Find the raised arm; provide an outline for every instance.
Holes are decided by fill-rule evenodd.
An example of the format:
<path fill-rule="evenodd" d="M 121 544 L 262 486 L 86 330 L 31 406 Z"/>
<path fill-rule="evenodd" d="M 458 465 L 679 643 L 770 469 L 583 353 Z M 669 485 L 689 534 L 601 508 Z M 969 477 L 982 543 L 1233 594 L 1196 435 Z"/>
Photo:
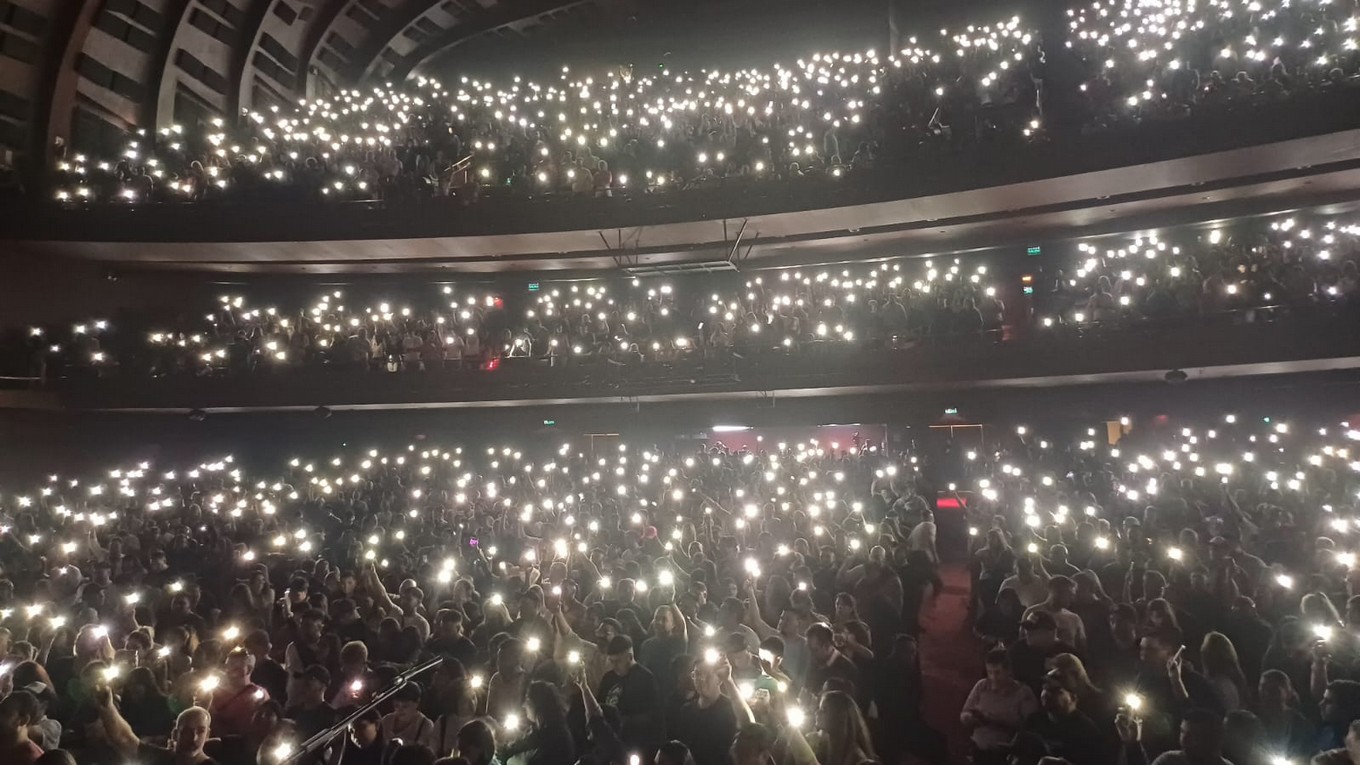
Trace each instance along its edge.
<path fill-rule="evenodd" d="M 377 574 L 376 566 L 370 563 L 365 571 L 365 579 L 367 586 L 375 600 L 379 601 L 378 606 L 384 609 L 387 614 L 395 613 L 399 614 L 403 613 L 402 609 L 393 602 Z"/>
<path fill-rule="evenodd" d="M 729 700 L 739 725 L 755 722 L 755 716 L 744 698 L 740 689 L 736 684 L 731 675 L 731 666 L 724 661 L 718 668 L 722 689 Z"/>
<path fill-rule="evenodd" d="M 112 692 L 108 687 L 100 687 L 95 690 L 95 699 L 99 716 L 107 739 L 112 747 L 126 760 L 131 760 L 136 757 L 140 741 L 128 722 L 122 716 L 115 705 Z"/>

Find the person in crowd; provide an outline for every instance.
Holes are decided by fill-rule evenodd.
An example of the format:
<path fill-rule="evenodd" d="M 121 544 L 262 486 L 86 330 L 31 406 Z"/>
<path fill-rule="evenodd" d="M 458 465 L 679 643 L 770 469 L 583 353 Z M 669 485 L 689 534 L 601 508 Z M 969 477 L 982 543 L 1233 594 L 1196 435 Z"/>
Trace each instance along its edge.
<path fill-rule="evenodd" d="M 695 765 L 722 765 L 728 761 L 728 750 L 741 721 L 735 709 L 733 695 L 741 693 L 731 681 L 731 668 L 720 657 L 713 657 L 714 661 L 705 660 L 695 664 L 693 671 L 695 697 L 679 709 L 668 724 L 671 737 L 688 747 Z"/>
<path fill-rule="evenodd" d="M 213 735 L 219 737 L 245 734 L 255 713 L 256 708 L 268 700 L 268 693 L 250 680 L 255 667 L 255 656 L 243 648 L 237 648 L 227 655 L 220 680 L 211 691 L 208 708 L 214 724 Z"/>
<path fill-rule="evenodd" d="M 1012 671 L 1017 680 L 1031 688 L 1036 693 L 1040 690 L 1048 670 L 1048 661 L 1061 654 L 1075 654 L 1075 648 L 1058 640 L 1056 621 L 1051 613 L 1044 611 L 1036 611 L 1029 614 L 1021 623 L 1021 638 L 1013 643 L 1008 649 Z"/>
<path fill-rule="evenodd" d="M 169 739 L 171 747 L 165 748 L 142 743 L 117 710 L 111 690 L 105 686 L 95 690 L 94 700 L 103 734 L 116 754 L 126 760 L 155 765 L 219 765 L 203 751 L 209 737 L 211 719 L 207 710 L 200 707 L 191 707 L 179 713 Z"/>
<path fill-rule="evenodd" d="M 1036 737 L 1043 742 L 1047 751 L 1076 765 L 1094 765 L 1106 761 L 1109 754 L 1106 738 L 1092 721 L 1078 707 L 1078 689 L 1072 681 L 1061 673 L 1054 671 L 1045 677 L 1040 695 L 1040 710 L 1032 713 L 1025 721 L 1020 731 Z"/>
<path fill-rule="evenodd" d="M 1047 597 L 1026 610 L 1025 617 L 1040 610 L 1051 614 L 1058 626 L 1057 632 L 1059 641 L 1072 646 L 1080 651 L 1085 648 L 1086 640 L 1085 628 L 1081 617 L 1069 609 L 1075 599 L 1076 585 L 1069 577 L 1062 575 L 1050 576 L 1047 582 Z"/>
<path fill-rule="evenodd" d="M 466 723 L 458 730 L 454 750 L 456 755 L 471 765 L 494 765 L 503 761 L 497 757 L 497 746 L 494 729 L 483 720 L 473 720 Z"/>
<path fill-rule="evenodd" d="M 1255 711 L 1263 727 L 1265 744 L 1270 748 L 1287 756 L 1293 756 L 1307 753 L 1316 739 L 1316 727 L 1299 708 L 1299 699 L 1288 676 L 1279 670 L 1268 670 L 1261 674 L 1257 691 L 1257 703 Z"/>
<path fill-rule="evenodd" d="M 339 762 L 345 765 L 384 765 L 385 743 L 381 734 L 381 716 L 375 708 L 361 713 L 350 725 L 339 748 Z"/>
<path fill-rule="evenodd" d="M 174 726 L 176 716 L 172 708 L 170 699 L 162 689 L 152 670 L 147 667 L 138 667 L 131 671 L 122 686 L 118 707 L 120 714 L 139 737 L 153 739 L 168 736 Z"/>
<path fill-rule="evenodd" d="M 981 765 L 1006 762 L 1008 754 L 1008 745 L 1030 716 L 1038 711 L 1038 703 L 1031 689 L 1014 678 L 1008 654 L 1002 649 L 992 649 L 986 656 L 986 677 L 975 684 L 964 704 L 961 714 L 961 722 L 970 733 L 970 740 L 974 748 L 974 760 Z"/>
<path fill-rule="evenodd" d="M 40 712 L 38 699 L 26 691 L 14 691 L 0 701 L 0 761 L 17 763 L 19 765 L 32 765 L 43 755 L 43 749 L 29 737 L 28 726 L 37 720 Z"/>
<path fill-rule="evenodd" d="M 1036 556 L 1021 556 L 1015 560 L 1015 574 L 1001 582 L 1000 591 L 1013 590 L 1019 598 L 1021 604 L 1024 608 L 1029 609 L 1045 601 L 1051 593 L 1048 584 L 1049 577 L 1043 566 L 1042 560 Z"/>
<path fill-rule="evenodd" d="M 569 765 L 576 760 L 575 747 L 561 698 L 554 686 L 542 681 L 530 682 L 524 706 L 525 716 L 529 724 L 529 731 L 506 746 L 501 754 L 505 761 L 511 761 L 519 754 L 528 765 Z"/>
<path fill-rule="evenodd" d="M 1355 720 L 1349 724 L 1344 742 L 1344 746 L 1319 753 L 1312 758 L 1310 765 L 1353 765 L 1360 762 L 1360 720 Z"/>
<path fill-rule="evenodd" d="M 605 652 L 608 659 L 609 669 L 601 680 L 597 696 L 602 706 L 614 709 L 619 716 L 622 727 L 621 739 L 629 750 L 654 751 L 662 741 L 660 724 L 661 700 L 656 679 L 647 668 L 637 663 L 634 656 L 632 639 L 625 635 L 617 635 L 608 642 Z"/>
<path fill-rule="evenodd" d="M 78 763 L 262 761 L 360 711 L 347 730 L 305 760 L 368 763 L 458 754 L 473 762 L 588 759 L 608 765 L 656 756 L 715 765 L 789 756 L 801 765 L 862 759 L 948 761 L 947 732 L 934 730 L 941 677 L 980 678 L 957 715 L 977 763 L 1057 756 L 1077 765 L 1139 757 L 1198 763 L 1222 756 L 1240 765 L 1341 755 L 1358 715 L 1351 630 L 1357 587 L 1347 542 L 1359 479 L 1339 454 L 1353 440 L 1335 424 L 1214 422 L 1181 429 L 1134 428 L 1115 445 L 1000 438 L 990 454 L 931 452 L 922 459 L 867 444 L 765 445 L 766 453 L 717 445 L 581 450 L 445 449 L 423 442 L 391 454 L 369 449 L 261 474 L 241 461 L 112 470 L 42 482 L 23 505 L 0 501 L 0 685 L 12 740 L 71 752 Z M 988 481 L 954 517 L 937 516 L 942 599 L 958 598 L 960 620 L 925 619 L 912 636 L 906 614 L 910 527 L 927 521 L 932 484 L 947 468 L 949 481 Z M 1032 549 L 1079 569 L 1045 578 L 1046 599 L 1025 610 L 1014 586 L 987 601 L 984 590 L 1017 574 L 1013 550 Z M 954 561 L 972 560 L 975 618 L 965 622 Z M 1206 745 L 1198 710 L 1212 710 L 1231 731 L 1223 752 Z M 972 640 L 1001 602 L 1019 629 Z M 1060 638 L 1060 615 L 1081 621 L 1086 651 Z M 1158 493 L 1130 499 L 1152 480 L 1137 456 L 1159 465 Z M 1201 456 L 1178 470 L 1159 456 L 1187 454 L 1182 443 Z M 443 663 L 416 678 L 397 679 L 431 657 Z M 787 499 L 749 500 L 778 483 Z M 951 538 L 951 521 L 979 529 Z M 266 684 L 284 688 L 285 709 Z M 267 658 L 287 674 L 260 671 Z"/>
<path fill-rule="evenodd" d="M 859 671 L 855 664 L 836 648 L 833 629 L 824 623 L 819 623 L 808 626 L 805 635 L 810 656 L 810 663 L 806 678 L 806 688 L 816 693 L 821 691 L 829 681 L 841 681 L 854 688 L 859 687 L 860 683 Z"/>
<path fill-rule="evenodd" d="M 1213 687 L 1219 701 L 1219 708 L 1229 712 L 1245 707 L 1250 698 L 1246 677 L 1240 665 L 1234 645 L 1224 634 L 1217 632 L 1210 632 L 1204 637 L 1200 650 L 1200 654 L 1205 677 Z"/>

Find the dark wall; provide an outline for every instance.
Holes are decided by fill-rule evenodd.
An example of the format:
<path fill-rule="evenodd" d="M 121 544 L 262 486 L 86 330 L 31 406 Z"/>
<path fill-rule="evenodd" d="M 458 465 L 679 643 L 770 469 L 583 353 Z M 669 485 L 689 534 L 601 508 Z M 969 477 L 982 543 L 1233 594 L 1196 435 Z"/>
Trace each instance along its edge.
<path fill-rule="evenodd" d="M 510 444 L 554 448 L 564 442 L 582 443 L 585 434 L 614 432 L 633 444 L 666 442 L 678 435 L 695 435 L 719 424 L 771 427 L 857 423 L 886 424 L 923 433 L 927 426 L 943 422 L 1001 425 L 1051 423 L 1087 426 L 1124 416 L 1217 417 L 1228 411 L 1253 416 L 1317 418 L 1328 422 L 1354 415 L 1360 396 L 1360 373 L 1354 371 L 1231 379 L 1181 384 L 1133 384 L 948 391 L 904 394 L 653 404 L 564 405 L 483 409 L 426 409 L 338 411 L 324 418 L 310 412 L 214 414 L 197 423 L 182 415 L 0 411 L 0 494 L 9 493 L 53 470 L 76 472 L 147 460 L 177 466 L 232 454 L 249 466 L 273 470 L 295 455 L 322 459 L 340 448 L 388 448 L 428 442 L 444 446 Z"/>

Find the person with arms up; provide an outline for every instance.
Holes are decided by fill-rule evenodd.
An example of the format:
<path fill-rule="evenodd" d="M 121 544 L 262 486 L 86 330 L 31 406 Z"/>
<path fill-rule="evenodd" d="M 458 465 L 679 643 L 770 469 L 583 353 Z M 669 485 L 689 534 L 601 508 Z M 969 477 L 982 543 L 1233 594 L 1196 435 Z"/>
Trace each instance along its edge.
<path fill-rule="evenodd" d="M 210 712 L 200 707 L 191 707 L 179 713 L 170 736 L 170 748 L 165 748 L 142 743 L 115 707 L 111 690 L 105 686 L 95 690 L 96 708 L 106 737 L 114 750 L 127 761 L 133 761 L 143 765 L 218 765 L 215 761 L 204 752 L 211 724 Z"/>
<path fill-rule="evenodd" d="M 720 656 L 710 655 L 695 665 L 693 673 L 696 696 L 680 709 L 671 725 L 671 732 L 674 738 L 688 746 L 696 765 L 727 765 L 729 749 L 736 735 L 739 725 L 750 720 L 740 693 L 732 682 L 730 666 Z M 738 704 L 743 710 L 738 714 Z"/>

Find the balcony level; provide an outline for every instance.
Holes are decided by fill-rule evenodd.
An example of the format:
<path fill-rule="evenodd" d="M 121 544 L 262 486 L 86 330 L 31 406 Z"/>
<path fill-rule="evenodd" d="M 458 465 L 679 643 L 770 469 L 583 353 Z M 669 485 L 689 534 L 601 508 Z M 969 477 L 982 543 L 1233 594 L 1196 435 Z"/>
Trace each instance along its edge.
<path fill-rule="evenodd" d="M 1127 225 L 1166 225 L 1222 209 L 1225 216 L 1293 204 L 1322 204 L 1352 197 L 1360 184 L 1360 99 L 1321 94 L 1283 104 L 1202 113 L 1192 118 L 1092 133 L 1062 143 L 973 145 L 958 154 L 943 145 L 912 160 L 834 179 L 731 185 L 654 194 L 623 194 L 609 198 L 538 196 L 517 199 L 490 194 L 468 207 L 443 199 L 389 206 L 379 202 L 317 203 L 277 196 L 247 203 L 156 204 L 81 207 L 39 203 L 16 208 L 0 222 L 0 246 L 12 254 L 92 260 L 121 268 L 249 273 L 348 273 L 663 269 L 717 262 L 800 263 L 990 246 L 1065 233 L 1096 233 Z"/>
<path fill-rule="evenodd" d="M 144 413 L 284 412 L 419 409 L 499 410 L 709 402 L 739 409 L 777 406 L 779 402 L 826 397 L 955 398 L 972 395 L 1131 384 L 1194 386 L 1210 381 L 1315 375 L 1351 380 L 1360 372 L 1360 325 L 1352 307 L 1334 311 L 1277 312 L 1270 309 L 1126 324 L 1016 328 L 870 348 L 845 343 L 805 346 L 795 353 L 726 351 L 630 365 L 599 361 L 501 359 L 480 368 L 444 368 L 393 372 L 316 368 L 298 368 L 219 376 L 119 377 L 72 377 L 53 382 L 56 405 L 68 410 Z"/>

